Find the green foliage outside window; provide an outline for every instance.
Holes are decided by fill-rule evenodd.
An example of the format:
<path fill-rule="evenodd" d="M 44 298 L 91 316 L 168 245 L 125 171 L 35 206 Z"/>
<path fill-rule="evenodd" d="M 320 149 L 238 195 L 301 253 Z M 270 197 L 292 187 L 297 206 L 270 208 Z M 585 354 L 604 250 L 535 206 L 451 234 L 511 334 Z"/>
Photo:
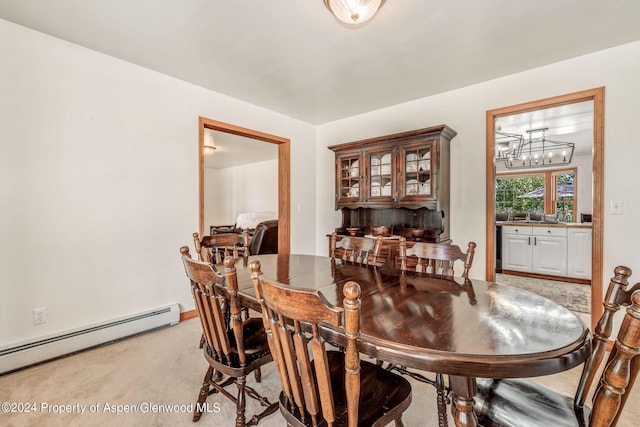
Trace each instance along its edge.
<path fill-rule="evenodd" d="M 496 180 L 496 212 L 500 213 L 507 212 L 515 213 L 532 212 L 543 212 L 544 208 L 544 192 L 540 192 L 540 197 L 528 197 L 527 194 L 544 187 L 544 175 L 524 175 L 522 176 L 498 177 Z"/>
<path fill-rule="evenodd" d="M 545 186 L 545 174 L 533 175 L 520 175 L 500 176 L 496 177 L 496 213 L 509 213 L 515 217 L 519 214 L 551 212 L 557 213 L 559 222 L 573 222 L 575 218 L 574 212 L 575 208 L 575 172 L 557 171 L 547 175 L 550 182 Z M 544 201 L 545 189 L 553 190 L 554 186 L 555 206 L 550 206 L 545 210 Z"/>
<path fill-rule="evenodd" d="M 557 213 L 560 222 L 573 222 L 574 218 L 574 181 L 575 177 L 573 173 L 563 173 L 554 175 L 556 188 L 556 194 L 555 213 Z M 570 192 L 566 189 L 571 188 Z"/>

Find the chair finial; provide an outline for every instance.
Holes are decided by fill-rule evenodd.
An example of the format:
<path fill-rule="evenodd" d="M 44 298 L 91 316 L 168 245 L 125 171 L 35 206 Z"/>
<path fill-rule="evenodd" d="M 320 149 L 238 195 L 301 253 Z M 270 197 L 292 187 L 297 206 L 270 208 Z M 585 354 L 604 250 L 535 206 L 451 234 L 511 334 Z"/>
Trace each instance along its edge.
<path fill-rule="evenodd" d="M 361 294 L 361 289 L 358 283 L 357 283 L 353 281 L 348 281 L 345 285 L 343 289 L 343 294 L 345 298 L 353 300 L 359 298 Z"/>

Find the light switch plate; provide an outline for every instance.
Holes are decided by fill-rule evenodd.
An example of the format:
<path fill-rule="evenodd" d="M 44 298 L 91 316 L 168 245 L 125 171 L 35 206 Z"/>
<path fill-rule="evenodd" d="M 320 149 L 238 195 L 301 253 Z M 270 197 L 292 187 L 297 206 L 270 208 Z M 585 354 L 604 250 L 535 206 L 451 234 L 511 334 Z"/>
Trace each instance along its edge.
<path fill-rule="evenodd" d="M 610 214 L 615 214 L 619 215 L 623 213 L 623 201 L 621 200 L 611 200 L 610 205 Z"/>

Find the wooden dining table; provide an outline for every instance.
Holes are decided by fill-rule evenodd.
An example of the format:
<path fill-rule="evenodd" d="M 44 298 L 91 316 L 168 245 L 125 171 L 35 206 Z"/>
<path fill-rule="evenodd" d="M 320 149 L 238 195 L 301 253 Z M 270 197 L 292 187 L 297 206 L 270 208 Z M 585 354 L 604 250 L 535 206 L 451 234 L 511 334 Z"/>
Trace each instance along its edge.
<path fill-rule="evenodd" d="M 389 267 L 368 267 L 320 256 L 291 254 L 287 255 L 258 255 L 236 261 L 240 301 L 244 305 L 259 312 L 260 306 L 255 296 L 248 264 L 254 260 L 260 261 L 261 270 L 266 277 L 291 286 L 319 290 L 331 304 L 342 306 L 342 288 L 347 281 L 355 281 L 361 286 L 361 331 L 358 344 L 362 353 L 378 360 L 413 369 L 448 374 L 452 397 L 452 415 L 456 426 L 478 426 L 473 410 L 476 378 L 522 378 L 553 374 L 570 369 L 584 362 L 590 353 L 590 332 L 581 320 L 568 309 L 542 296 L 510 286 L 475 279 L 449 278 L 414 272 L 405 272 Z M 326 340 L 340 345 L 345 335 L 340 331 L 327 328 L 324 332 Z"/>

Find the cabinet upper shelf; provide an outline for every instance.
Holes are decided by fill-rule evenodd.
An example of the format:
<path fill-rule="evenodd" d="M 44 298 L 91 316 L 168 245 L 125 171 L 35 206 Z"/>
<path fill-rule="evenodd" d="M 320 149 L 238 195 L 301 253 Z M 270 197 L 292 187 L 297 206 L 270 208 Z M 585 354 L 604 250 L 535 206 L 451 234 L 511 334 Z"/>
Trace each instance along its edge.
<path fill-rule="evenodd" d="M 428 216 L 441 218 L 437 224 L 429 224 L 441 232 L 439 239 L 448 240 L 449 234 L 450 167 L 450 141 L 457 133 L 445 125 L 426 128 L 335 145 L 329 147 L 335 154 L 335 197 L 336 209 L 349 209 L 370 208 L 378 210 L 385 209 L 395 210 L 400 208 L 413 210 L 425 208 L 430 211 L 439 211 L 437 215 Z M 358 222 L 357 226 L 362 227 L 384 225 L 363 223 Z"/>
<path fill-rule="evenodd" d="M 437 126 L 336 145 L 328 147 L 336 153 L 336 209 L 347 207 L 355 208 L 360 207 L 385 208 L 405 207 L 414 208 L 427 207 L 433 209 L 440 209 L 440 200 L 449 201 L 449 141 L 456 135 L 455 131 L 445 125 Z"/>

